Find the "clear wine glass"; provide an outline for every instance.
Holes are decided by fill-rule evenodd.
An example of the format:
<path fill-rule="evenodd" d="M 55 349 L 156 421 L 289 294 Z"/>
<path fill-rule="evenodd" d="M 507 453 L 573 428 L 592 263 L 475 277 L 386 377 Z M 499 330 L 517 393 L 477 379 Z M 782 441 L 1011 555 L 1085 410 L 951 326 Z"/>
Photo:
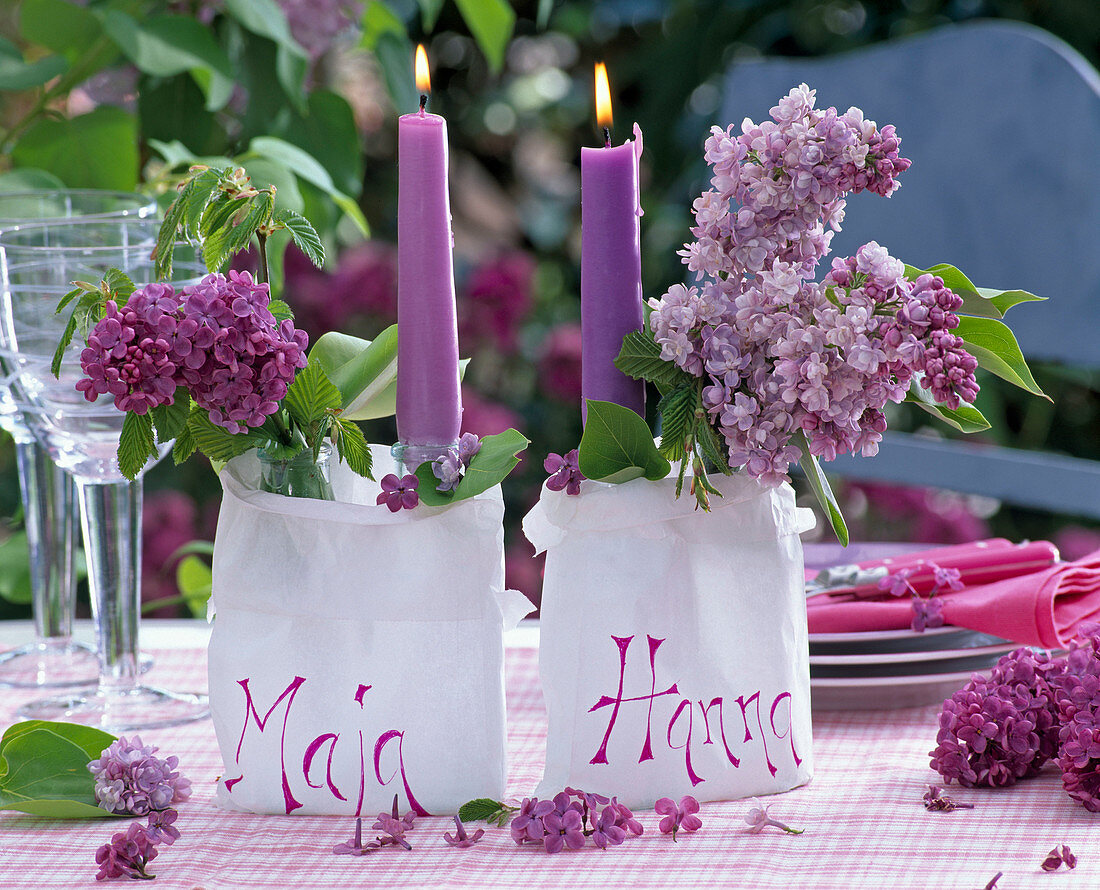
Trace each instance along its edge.
<path fill-rule="evenodd" d="M 176 725 L 209 715 L 206 696 L 142 686 L 139 681 L 138 636 L 140 613 L 141 515 L 142 481 L 129 482 L 119 470 L 116 454 L 124 416 L 107 396 L 88 403 L 74 385 L 82 375 L 79 362 L 82 345 L 77 338 L 64 354 L 59 378 L 51 374 L 50 363 L 67 317 L 54 309 L 75 280 L 97 282 L 111 267 L 124 271 L 139 286 L 154 279 L 151 252 L 155 244 L 156 224 L 147 220 L 70 221 L 22 226 L 0 235 L 0 340 L 18 365 L 13 391 L 35 434 L 55 462 L 72 474 L 77 483 L 99 658 L 99 681 L 95 691 L 32 702 L 18 712 L 24 718 L 71 720 L 118 732 Z M 178 276 L 193 280 L 201 273 L 195 265 L 178 264 Z"/>
<path fill-rule="evenodd" d="M 94 647 L 71 639 L 75 599 L 75 581 L 72 556 L 77 537 L 75 488 L 72 478 L 52 461 L 37 442 L 9 393 L 10 370 L 5 366 L 0 377 L 0 425 L 13 436 L 30 562 L 30 579 L 35 640 L 0 655 L 0 685 L 12 687 L 60 687 L 94 683 L 98 676 L 98 661 Z M 29 191 L 0 192 L 0 231 L 36 221 L 69 219 L 156 218 L 157 206 L 153 199 L 134 193 L 99 190 L 46 189 Z"/>

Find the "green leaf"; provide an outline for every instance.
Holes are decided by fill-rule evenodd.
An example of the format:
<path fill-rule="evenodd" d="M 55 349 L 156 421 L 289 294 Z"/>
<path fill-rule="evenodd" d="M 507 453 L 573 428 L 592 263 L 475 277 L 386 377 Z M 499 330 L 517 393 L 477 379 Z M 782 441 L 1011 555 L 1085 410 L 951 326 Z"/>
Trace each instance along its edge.
<path fill-rule="evenodd" d="M 498 801 L 484 798 L 469 801 L 460 807 L 458 813 L 459 817 L 463 822 L 484 821 L 495 815 L 505 808 L 504 804 Z"/>
<path fill-rule="evenodd" d="M 810 451 L 810 446 L 803 431 L 800 430 L 791 437 L 790 442 L 803 452 L 799 463 L 818 501 L 828 518 L 839 542 L 846 547 L 849 542 L 849 534 L 839 505 L 828 481 L 817 461 Z"/>
<path fill-rule="evenodd" d="M 579 468 L 586 478 L 618 482 L 642 476 L 651 480 L 663 479 L 670 473 L 671 465 L 658 451 L 649 428 L 642 417 L 629 409 L 611 402 L 586 400 L 587 416 L 579 450 Z"/>
<path fill-rule="evenodd" d="M 94 54 L 90 54 L 104 33 L 97 14 L 83 6 L 64 0 L 23 0 L 19 15 L 20 28 L 23 38 L 61 54 L 71 63 L 81 62 L 82 71 L 89 76 L 118 55 L 113 46 L 105 48 Z"/>
<path fill-rule="evenodd" d="M 393 411 L 379 411 L 375 407 L 378 397 L 384 394 L 396 381 L 398 333 L 396 325 L 391 325 L 371 341 L 332 331 L 321 336 L 310 351 L 310 363 L 317 361 L 341 394 L 343 419 L 364 420 L 388 415 Z"/>
<path fill-rule="evenodd" d="M 996 319 L 962 316 L 958 326 L 953 332 L 965 341 L 967 350 L 977 359 L 980 367 L 1025 390 L 1041 397 L 1048 398 L 1035 381 L 1014 336 L 1008 327 Z"/>
<path fill-rule="evenodd" d="M 289 210 L 300 211 L 304 205 L 304 199 L 297 176 L 285 165 L 270 158 L 251 157 L 247 162 L 248 174 L 257 188 L 263 188 L 272 186 L 276 188 L 278 206 Z"/>
<path fill-rule="evenodd" d="M 27 90 L 40 86 L 55 77 L 65 72 L 69 66 L 67 61 L 59 55 L 46 56 L 29 63 L 25 61 L 22 54 L 16 46 L 0 36 L 0 90 L 13 91 Z"/>
<path fill-rule="evenodd" d="M 305 368 L 298 371 L 287 392 L 284 404 L 294 420 L 301 428 L 308 429 L 323 418 L 329 410 L 340 409 L 342 404 L 341 394 L 337 388 L 329 379 L 319 362 L 309 362 Z"/>
<path fill-rule="evenodd" d="M 155 77 L 164 78 L 190 71 L 207 98 L 207 110 L 216 111 L 223 107 L 232 92 L 234 76 L 230 60 L 208 27 L 189 16 L 167 15 L 155 16 L 140 22 L 120 10 L 107 10 L 102 22 L 107 33 L 120 49 L 140 71 Z"/>
<path fill-rule="evenodd" d="M 373 52 L 381 36 L 388 33 L 404 38 L 407 34 L 405 22 L 385 3 L 380 0 L 369 0 L 361 21 L 362 31 L 360 41 L 360 46 Z M 435 3 L 442 4 L 442 0 L 423 0 L 422 7 L 424 3 Z M 424 28 L 425 32 L 429 32 L 432 28 L 425 23 Z"/>
<path fill-rule="evenodd" d="M 51 362 L 51 372 L 55 378 L 59 378 L 64 356 L 70 345 L 77 331 L 78 326 L 77 313 L 80 306 L 76 306 L 72 311 L 60 338 Z M 79 288 L 66 294 L 58 308 L 59 312 L 72 299 L 84 293 L 83 289 Z"/>
<path fill-rule="evenodd" d="M 685 383 L 694 383 L 697 378 L 689 374 L 671 362 L 661 359 L 661 348 L 650 335 L 639 331 L 627 333 L 624 338 L 623 345 L 614 362 L 615 366 L 632 378 L 647 380 L 659 386 L 663 391 Z"/>
<path fill-rule="evenodd" d="M 186 555 L 177 565 L 175 571 L 177 587 L 194 617 L 204 617 L 212 588 L 212 572 L 210 566 L 196 555 Z"/>
<path fill-rule="evenodd" d="M 182 386 L 177 388 L 172 404 L 154 407 L 150 412 L 153 422 L 158 443 L 163 444 L 177 437 L 187 424 L 190 416 L 191 408 L 191 402 L 189 393 L 186 387 Z"/>
<path fill-rule="evenodd" d="M 372 458 L 370 448 L 360 427 L 354 422 L 338 417 L 334 417 L 331 435 L 335 442 L 339 456 L 346 463 L 352 471 L 363 477 L 371 478 Z"/>
<path fill-rule="evenodd" d="M 503 66 L 505 51 L 512 34 L 516 16 L 510 5 L 504 0 L 456 0 L 458 8 L 469 29 L 488 60 L 494 73 L 499 73 Z"/>
<path fill-rule="evenodd" d="M 125 415 L 120 436 L 118 450 L 118 459 L 119 469 L 126 478 L 133 481 L 145 466 L 149 458 L 157 455 L 154 438 L 152 417 L 148 414 L 140 415 L 127 411 Z"/>
<path fill-rule="evenodd" d="M 268 308 L 278 323 L 284 320 L 293 320 L 294 314 L 290 306 L 283 300 L 274 299 L 269 302 Z"/>
<path fill-rule="evenodd" d="M 681 384 L 664 396 L 657 405 L 661 420 L 660 453 L 671 460 L 683 460 L 686 455 L 686 449 L 695 421 L 695 414 L 699 399 L 699 392 L 695 382 L 688 384 Z"/>
<path fill-rule="evenodd" d="M 921 386 L 914 378 L 911 382 L 905 401 L 917 405 L 933 416 L 945 422 L 964 433 L 980 432 L 990 428 L 990 424 L 977 408 L 966 403 L 961 403 L 959 409 L 952 409 L 935 401 L 930 391 Z"/>
<path fill-rule="evenodd" d="M 0 597 L 11 603 L 20 604 L 30 604 L 32 599 L 28 543 L 26 533 L 22 531 L 14 531 L 0 545 Z"/>
<path fill-rule="evenodd" d="M 248 247 L 255 232 L 261 227 L 265 227 L 270 223 L 274 207 L 275 197 L 270 191 L 263 191 L 251 200 L 247 213 L 242 220 L 222 229 L 223 237 L 219 239 L 221 253 L 217 258 L 217 262 L 212 265 L 208 262 L 208 269 L 222 269 L 235 255 Z"/>
<path fill-rule="evenodd" d="M 270 40 L 294 54 L 308 59 L 308 53 L 296 42 L 291 34 L 284 12 L 274 0 L 225 0 L 225 11 L 235 19 L 248 31 Z"/>
<path fill-rule="evenodd" d="M 29 128 L 12 150 L 12 161 L 15 167 L 26 166 L 46 170 L 58 177 L 70 188 L 94 188 L 121 191 L 133 191 L 137 183 L 138 172 L 137 123 L 134 116 L 114 106 L 104 105 L 89 113 L 68 119 L 43 118 Z"/>
<path fill-rule="evenodd" d="M 275 216 L 274 222 L 286 228 L 290 233 L 295 244 L 310 260 L 318 268 L 323 267 L 325 258 L 323 245 L 318 234 L 310 222 L 298 213 L 288 209 L 280 210 Z"/>
<path fill-rule="evenodd" d="M 418 94 L 414 79 L 413 57 L 414 49 L 412 44 L 404 33 L 398 34 L 387 32 L 380 35 L 374 48 L 374 53 L 382 70 L 383 78 L 394 107 L 401 113 L 410 113 L 416 110 L 418 103 Z"/>
<path fill-rule="evenodd" d="M 188 434 L 195 447 L 212 460 L 227 461 L 253 448 L 262 447 L 267 443 L 267 438 L 253 432 L 233 434 L 213 423 L 209 418 L 207 411 L 196 406 L 185 428 L 177 438 L 177 449 Z"/>
<path fill-rule="evenodd" d="M 0 193 L 7 192 L 16 192 L 37 189 L 46 189 L 55 190 L 64 188 L 64 183 L 54 175 L 46 171 L 28 167 L 24 167 L 16 170 L 10 170 L 0 174 Z"/>
<path fill-rule="evenodd" d="M 107 812 L 95 806 L 94 779 L 87 767 L 88 762 L 99 755 L 115 738 L 87 726 L 73 730 L 73 724 L 33 721 L 11 727 L 0 741 L 0 759 L 3 769 L 0 779 L 0 809 L 12 809 L 39 815 L 58 817 L 108 817 Z"/>
<path fill-rule="evenodd" d="M 328 171 L 310 154 L 297 146 L 278 138 L 269 136 L 260 136 L 251 140 L 245 157 L 252 155 L 274 159 L 284 164 L 292 170 L 298 178 L 315 186 L 325 192 L 341 210 L 351 217 L 364 235 L 370 233 L 364 216 L 355 201 L 336 188 Z"/>
<path fill-rule="evenodd" d="M 440 506 L 476 496 L 501 482 L 519 462 L 518 454 L 530 444 L 528 439 L 516 430 L 510 429 L 498 434 L 481 438 L 481 448 L 473 457 L 462 479 L 452 492 L 439 492 L 436 487 L 439 481 L 432 472 L 432 463 L 426 462 L 417 467 L 416 474 L 421 481 L 418 490 L 421 502 L 429 506 Z"/>
<path fill-rule="evenodd" d="M 1045 301 L 1049 298 L 1039 296 L 1022 290 L 1015 290 L 1003 291 L 996 289 L 978 287 L 977 291 L 982 298 L 988 300 L 1002 315 L 1013 307 L 1022 303 L 1038 301 Z"/>
<path fill-rule="evenodd" d="M 197 445 L 192 432 L 192 421 L 189 416 L 188 422 L 176 435 L 172 451 L 173 460 L 176 465 L 180 465 L 195 453 Z M 196 410 L 203 411 L 196 406 L 192 412 Z"/>
<path fill-rule="evenodd" d="M 702 421 L 696 425 L 695 433 L 697 441 L 704 457 L 709 461 L 712 466 L 725 475 L 731 475 L 733 471 L 729 464 L 728 450 L 724 441 L 712 425 L 708 417 L 704 415 Z"/>

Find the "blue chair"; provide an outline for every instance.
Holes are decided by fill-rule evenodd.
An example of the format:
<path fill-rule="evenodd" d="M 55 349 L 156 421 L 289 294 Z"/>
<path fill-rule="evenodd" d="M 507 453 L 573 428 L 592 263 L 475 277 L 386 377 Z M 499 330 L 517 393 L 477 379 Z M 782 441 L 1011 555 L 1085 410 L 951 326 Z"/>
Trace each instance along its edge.
<path fill-rule="evenodd" d="M 1021 288 L 1050 298 L 1049 302 L 1019 305 L 1007 317 L 1028 359 L 1093 369 L 1100 367 L 1100 75 L 1074 49 L 1040 29 L 1015 23 L 979 22 L 952 26 L 838 56 L 808 59 L 768 58 L 739 61 L 726 73 L 721 121 L 762 120 L 776 100 L 803 81 L 817 90 L 817 106 L 861 107 L 870 119 L 897 124 L 903 155 L 914 160 L 899 189 L 889 200 L 861 194 L 848 201 L 844 230 L 833 242 L 833 255 L 850 255 L 864 242 L 876 240 L 905 262 L 924 268 L 943 261 L 959 266 L 980 286 Z M 1100 518 L 1100 463 L 1062 455 L 889 432 L 877 458 L 841 458 L 826 467 L 836 475 L 954 489 L 1055 512 Z"/>

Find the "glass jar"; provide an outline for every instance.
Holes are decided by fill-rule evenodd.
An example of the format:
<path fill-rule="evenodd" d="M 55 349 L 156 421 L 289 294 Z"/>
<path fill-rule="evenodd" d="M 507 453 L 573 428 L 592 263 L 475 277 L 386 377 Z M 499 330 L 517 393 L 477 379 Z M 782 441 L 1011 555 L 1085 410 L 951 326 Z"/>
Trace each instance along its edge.
<path fill-rule="evenodd" d="M 258 451 L 261 468 L 260 490 L 293 497 L 335 500 L 330 479 L 330 465 L 333 451 L 329 443 L 322 443 L 315 462 L 312 449 L 308 448 L 291 458 L 274 458 L 262 449 Z"/>

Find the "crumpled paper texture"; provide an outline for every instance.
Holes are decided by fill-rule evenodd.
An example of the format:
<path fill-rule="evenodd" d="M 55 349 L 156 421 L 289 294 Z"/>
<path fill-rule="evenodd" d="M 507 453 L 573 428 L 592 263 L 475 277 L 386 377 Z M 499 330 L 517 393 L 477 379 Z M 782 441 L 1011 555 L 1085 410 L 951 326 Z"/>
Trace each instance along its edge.
<path fill-rule="evenodd" d="M 544 488 L 539 502 L 524 519 L 524 532 L 537 551 L 547 551 L 541 611 L 540 670 L 549 718 L 546 767 L 537 795 L 551 795 L 567 786 L 618 797 L 630 806 L 651 807 L 658 798 L 690 794 L 701 800 L 724 800 L 784 791 L 810 781 L 812 771 L 809 666 L 800 533 L 814 526 L 813 512 L 796 506 L 791 486 L 764 490 L 752 479 L 737 475 L 714 480 L 724 496 L 711 498 L 711 513 L 695 512 L 694 497 L 674 498 L 674 478 L 653 482 L 641 479 L 618 485 L 585 481 L 578 497 Z"/>
<path fill-rule="evenodd" d="M 225 769 L 218 784 L 218 803 L 229 808 L 264 813 L 370 815 L 389 810 L 396 792 L 404 810 L 448 815 L 469 799 L 504 795 L 506 768 L 502 631 L 533 608 L 522 594 L 503 587 L 503 504 L 499 487 L 452 506 L 395 512 L 374 504 L 380 486 L 336 464 L 332 480 L 338 503 L 288 498 L 256 490 L 260 464 L 252 453 L 230 461 L 220 475 L 224 491 L 214 554 L 211 610 L 216 612 L 209 650 L 210 703 Z M 394 463 L 385 449 L 373 445 L 376 478 Z"/>

